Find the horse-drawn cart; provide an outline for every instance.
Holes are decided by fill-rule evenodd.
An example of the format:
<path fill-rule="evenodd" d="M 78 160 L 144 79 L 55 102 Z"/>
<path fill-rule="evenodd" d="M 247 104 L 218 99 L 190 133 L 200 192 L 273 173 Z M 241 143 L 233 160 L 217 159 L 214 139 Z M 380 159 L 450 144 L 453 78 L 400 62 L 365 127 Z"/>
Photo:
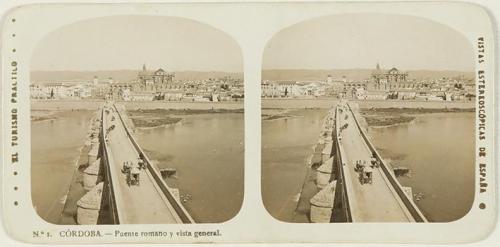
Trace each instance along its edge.
<path fill-rule="evenodd" d="M 366 165 L 366 161 L 362 160 L 357 160 L 355 165 L 354 169 L 359 175 L 359 180 L 361 184 L 365 184 L 367 183 L 372 184 L 373 173 L 373 169 L 372 166 L 368 166 Z"/>
<path fill-rule="evenodd" d="M 134 167 L 133 168 L 129 170 L 129 172 L 127 176 L 127 183 L 129 186 L 134 185 L 140 185 L 140 171 L 138 168 Z"/>
<path fill-rule="evenodd" d="M 122 171 L 126 176 L 126 181 L 128 186 L 133 185 L 140 185 L 140 169 L 131 162 L 129 161 L 124 162 L 121 172 Z"/>
<path fill-rule="evenodd" d="M 364 169 L 359 173 L 359 177 L 361 184 L 365 184 L 367 183 L 372 184 L 372 173 L 371 169 Z"/>

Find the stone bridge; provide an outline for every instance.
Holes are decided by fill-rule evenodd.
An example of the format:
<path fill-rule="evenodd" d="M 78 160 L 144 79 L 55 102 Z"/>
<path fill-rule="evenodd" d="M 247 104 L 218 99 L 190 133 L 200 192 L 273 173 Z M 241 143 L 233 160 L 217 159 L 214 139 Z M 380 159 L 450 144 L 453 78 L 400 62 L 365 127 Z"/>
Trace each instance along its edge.
<path fill-rule="evenodd" d="M 317 183 L 320 190 L 316 195 L 311 198 L 311 222 L 427 222 L 427 220 L 415 203 L 413 202 L 411 188 L 403 187 L 396 178 L 392 170 L 381 157 L 360 123 L 360 117 L 356 110 L 349 103 L 341 102 L 332 109 L 325 120 L 320 142 L 324 143 L 321 165 L 317 168 Z"/>
<path fill-rule="evenodd" d="M 169 187 L 163 179 L 158 169 L 151 162 L 135 139 L 131 130 L 128 126 L 129 121 L 124 110 L 109 102 L 100 111 L 100 118 L 95 120 L 95 134 L 98 138 L 93 139 L 89 153 L 89 167 L 85 169 L 83 177 L 84 188 L 89 191 L 77 202 L 77 224 L 187 224 L 195 222 L 179 200 L 178 191 Z M 124 162 L 131 162 L 133 171 L 138 171 L 139 177 L 139 184 L 128 184 L 127 173 L 122 171 Z M 138 157 L 143 157 L 145 168 L 138 169 Z"/>

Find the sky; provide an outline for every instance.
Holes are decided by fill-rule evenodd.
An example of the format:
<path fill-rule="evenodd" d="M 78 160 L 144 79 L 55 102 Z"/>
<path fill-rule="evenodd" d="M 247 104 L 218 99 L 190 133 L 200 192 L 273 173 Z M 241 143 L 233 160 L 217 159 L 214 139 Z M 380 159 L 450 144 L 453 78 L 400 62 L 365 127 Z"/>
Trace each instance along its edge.
<path fill-rule="evenodd" d="M 162 68 L 168 71 L 183 71 L 188 70 L 238 72 L 242 71 L 242 60 L 240 47 L 232 38 L 223 32 L 205 24 L 183 18 L 171 17 L 139 16 L 115 16 L 90 19 L 65 26 L 50 33 L 42 39 L 35 49 L 31 62 L 31 71 L 48 71 L 71 70 L 81 71 L 94 70 L 102 70 L 141 69 L 144 62 L 148 69 Z"/>
<path fill-rule="evenodd" d="M 474 57 L 472 44 L 460 33 L 448 27 L 433 21 L 417 17 L 398 15 L 374 14 L 345 14 L 320 17 L 302 22 L 286 28 L 274 35 L 267 45 L 264 53 L 263 64 L 263 69 L 339 69 L 374 68 L 378 62 L 382 68 L 390 68 L 395 67 L 405 70 L 417 70 L 421 69 L 470 71 L 474 71 Z"/>

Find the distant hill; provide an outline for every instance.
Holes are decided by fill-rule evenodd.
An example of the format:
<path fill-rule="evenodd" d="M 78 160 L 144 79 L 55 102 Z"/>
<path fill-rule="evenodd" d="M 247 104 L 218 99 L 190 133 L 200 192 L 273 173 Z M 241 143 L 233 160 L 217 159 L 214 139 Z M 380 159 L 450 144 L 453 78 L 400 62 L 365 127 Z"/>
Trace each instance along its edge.
<path fill-rule="evenodd" d="M 30 75 L 31 77 L 31 82 L 42 82 L 73 81 L 92 81 L 95 75 L 100 80 L 107 80 L 110 76 L 116 82 L 128 82 L 136 79 L 139 71 L 135 70 L 105 70 L 101 71 L 31 71 Z M 213 78 L 220 78 L 226 76 L 230 76 L 239 79 L 243 79 L 243 73 L 238 73 L 215 71 L 175 71 L 175 80 L 197 80 Z"/>
<path fill-rule="evenodd" d="M 359 81 L 369 79 L 373 70 L 371 69 L 343 69 L 321 70 L 312 70 L 290 69 L 285 69 L 283 70 L 264 70 L 262 73 L 263 80 L 292 80 L 296 81 L 307 80 L 325 80 L 329 74 L 335 79 L 340 79 L 344 76 L 349 80 Z M 428 70 L 408 70 L 409 79 L 438 79 L 444 77 L 451 78 L 464 76 L 467 79 L 474 79 L 475 73 L 473 72 L 455 71 L 447 70 L 440 71 Z"/>
<path fill-rule="evenodd" d="M 369 79 L 373 69 L 344 69 L 322 70 L 309 70 L 287 69 L 285 70 L 264 70 L 262 73 L 263 80 L 291 80 L 295 81 L 312 80 L 325 80 L 329 74 L 335 79 L 340 79 L 344 76 L 349 80 L 359 81 Z M 31 82 L 83 81 L 81 80 L 90 81 L 96 76 L 101 80 L 107 80 L 110 76 L 116 82 L 128 82 L 136 79 L 138 70 L 104 70 L 102 71 L 31 71 Z M 197 80 L 213 78 L 221 78 L 227 76 L 239 79 L 243 79 L 243 73 L 239 73 L 215 71 L 175 71 L 175 80 Z M 452 78 L 464 76 L 467 79 L 474 79 L 474 72 L 453 71 L 447 70 L 440 71 L 426 70 L 409 70 L 409 79 L 438 79 L 444 77 Z"/>

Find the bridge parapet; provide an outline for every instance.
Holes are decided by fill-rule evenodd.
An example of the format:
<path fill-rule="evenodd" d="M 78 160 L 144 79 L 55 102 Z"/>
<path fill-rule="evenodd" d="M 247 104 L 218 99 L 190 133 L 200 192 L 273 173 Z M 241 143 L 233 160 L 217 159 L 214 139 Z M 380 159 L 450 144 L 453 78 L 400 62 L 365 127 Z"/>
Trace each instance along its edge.
<path fill-rule="evenodd" d="M 105 119 L 105 111 L 104 106 L 101 112 L 101 128 L 99 136 L 101 144 L 101 158 L 104 170 L 105 170 L 104 175 L 103 194 L 106 193 L 106 202 L 109 206 L 110 216 L 113 224 L 120 224 L 121 220 L 120 219 L 121 215 L 123 215 L 123 210 L 120 203 L 117 203 L 117 200 L 123 201 L 120 198 L 121 193 L 116 193 L 116 190 L 119 190 L 119 186 L 117 182 L 118 177 L 113 173 L 112 174 L 110 164 L 113 164 L 112 156 L 109 151 L 105 137 L 105 130 L 107 129 L 107 125 Z"/>
<path fill-rule="evenodd" d="M 379 162 L 381 168 L 390 183 L 393 187 L 395 191 L 401 199 L 401 200 L 408 210 L 409 212 L 416 222 L 427 222 L 427 220 L 418 207 L 413 201 L 405 192 L 403 188 L 399 182 L 396 178 L 393 172 L 391 172 L 379 153 L 374 146 L 364 130 L 361 126 L 356 116 L 349 103 L 347 103 L 348 108 L 352 115 L 356 124 L 356 126 L 359 130 L 363 139 L 372 153 Z"/>
<path fill-rule="evenodd" d="M 165 182 L 162 177 L 160 173 L 154 166 L 142 149 L 133 136 L 130 129 L 120 111 L 116 105 L 112 105 L 118 114 L 120 120 L 124 127 L 128 137 L 136 150 L 140 154 L 144 157 L 144 161 L 148 170 L 152 177 L 175 211 L 180 220 L 185 224 L 195 223 L 194 219 L 190 215 L 179 200 L 173 195 L 171 190 L 169 186 Z"/>
<path fill-rule="evenodd" d="M 105 137 L 106 137 L 107 124 L 105 120 L 105 107 L 103 107 L 101 113 L 101 131 L 99 136 L 101 143 L 101 157 L 105 175 L 104 191 L 107 192 L 107 196 L 109 208 L 110 213 L 113 224 L 120 224 L 125 211 L 121 205 L 123 201 L 120 197 L 122 194 L 117 191 L 121 188 L 118 184 L 118 178 L 116 174 L 112 170 L 110 165 L 114 162 L 111 154 Z"/>
<path fill-rule="evenodd" d="M 335 139 L 335 144 L 336 164 L 337 169 L 336 170 L 338 175 L 337 179 L 336 193 L 335 198 L 339 198 L 341 202 L 342 206 L 341 205 L 343 215 L 342 219 L 347 222 L 351 222 L 355 221 L 352 214 L 351 209 L 352 204 L 347 188 L 351 188 L 345 184 L 350 182 L 350 180 L 346 180 L 344 171 L 345 165 L 343 158 L 344 153 L 340 144 L 341 143 L 340 132 L 340 117 L 338 105 L 335 110 L 335 126 L 333 135 Z M 335 219 L 332 220 L 336 221 Z"/>

